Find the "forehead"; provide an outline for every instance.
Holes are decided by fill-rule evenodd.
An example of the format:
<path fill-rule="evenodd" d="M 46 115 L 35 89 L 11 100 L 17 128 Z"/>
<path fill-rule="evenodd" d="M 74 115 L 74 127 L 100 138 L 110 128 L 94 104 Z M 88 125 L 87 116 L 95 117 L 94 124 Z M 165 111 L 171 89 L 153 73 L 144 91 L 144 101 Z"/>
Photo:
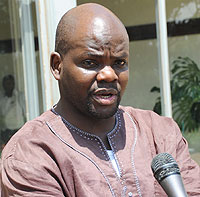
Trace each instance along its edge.
<path fill-rule="evenodd" d="M 77 23 L 75 30 L 72 35 L 70 41 L 70 45 L 74 48 L 80 47 L 84 48 L 89 48 L 93 50 L 101 50 L 108 49 L 114 52 L 118 52 L 126 50 L 128 54 L 129 47 L 129 43 L 128 36 L 125 29 L 122 24 L 121 24 L 117 21 L 109 19 L 110 20 L 100 17 L 96 17 L 91 20 L 87 22 L 82 23 L 80 22 Z"/>

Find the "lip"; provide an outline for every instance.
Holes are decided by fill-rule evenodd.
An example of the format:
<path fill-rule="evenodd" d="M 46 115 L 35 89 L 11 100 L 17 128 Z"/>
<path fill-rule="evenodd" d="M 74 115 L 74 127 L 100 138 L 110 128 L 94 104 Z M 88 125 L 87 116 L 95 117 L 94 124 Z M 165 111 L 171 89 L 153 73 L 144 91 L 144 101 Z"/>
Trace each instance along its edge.
<path fill-rule="evenodd" d="M 116 89 L 112 88 L 106 89 L 108 88 L 100 88 L 96 90 L 96 92 L 95 90 L 93 94 L 96 95 L 108 94 L 117 95 L 118 93 L 118 91 Z"/>
<path fill-rule="evenodd" d="M 98 104 L 103 105 L 111 105 L 117 102 L 118 96 L 118 91 L 115 89 L 108 89 L 104 88 L 100 88 L 98 89 L 93 93 L 92 97 Z"/>

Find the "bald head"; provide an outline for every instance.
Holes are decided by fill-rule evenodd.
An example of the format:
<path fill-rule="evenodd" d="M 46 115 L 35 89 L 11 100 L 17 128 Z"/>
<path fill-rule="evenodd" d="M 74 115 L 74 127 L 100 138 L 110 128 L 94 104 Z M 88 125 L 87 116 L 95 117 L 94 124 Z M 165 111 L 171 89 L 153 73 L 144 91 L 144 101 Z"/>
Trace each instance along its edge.
<path fill-rule="evenodd" d="M 88 39 L 92 38 L 94 40 L 98 40 L 98 42 L 102 40 L 101 37 L 107 38 L 107 40 L 104 39 L 103 42 L 108 42 L 110 38 L 111 38 L 113 34 L 121 34 L 122 38 L 128 40 L 128 36 L 125 28 L 121 21 L 108 9 L 98 4 L 92 3 L 86 3 L 88 4 L 83 4 L 74 8 L 70 10 L 66 13 L 64 15 L 61 19 L 57 27 L 56 36 L 55 51 L 59 53 L 63 57 L 67 52 L 71 48 L 76 47 L 73 43 L 77 43 L 78 39 Z"/>

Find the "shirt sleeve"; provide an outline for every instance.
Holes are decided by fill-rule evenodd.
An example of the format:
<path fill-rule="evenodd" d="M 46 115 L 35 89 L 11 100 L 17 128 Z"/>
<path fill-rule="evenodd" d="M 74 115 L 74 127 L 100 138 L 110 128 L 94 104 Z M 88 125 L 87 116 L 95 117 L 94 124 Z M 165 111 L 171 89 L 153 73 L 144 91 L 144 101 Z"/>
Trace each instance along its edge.
<path fill-rule="evenodd" d="M 176 160 L 179 166 L 181 173 L 181 174 L 185 188 L 189 197 L 192 196 L 196 196 L 194 197 L 200 196 L 200 167 L 196 162 L 191 159 L 190 154 L 188 150 L 188 144 L 184 137 L 182 135 L 180 130 L 176 124 L 175 123 L 176 136 L 177 142 L 176 140 L 176 145 L 177 147 L 175 155 L 176 155 Z"/>
<path fill-rule="evenodd" d="M 42 170 L 38 167 L 37 166 L 33 166 L 30 164 L 19 161 L 12 158 L 8 158 L 3 161 L 1 176 L 2 181 L 1 196 L 4 197 L 10 196 L 37 197 L 46 197 L 51 196 L 58 197 L 67 196 L 65 195 L 64 195 L 61 187 L 58 180 L 56 179 L 56 175 L 55 175 L 50 172 Z"/>

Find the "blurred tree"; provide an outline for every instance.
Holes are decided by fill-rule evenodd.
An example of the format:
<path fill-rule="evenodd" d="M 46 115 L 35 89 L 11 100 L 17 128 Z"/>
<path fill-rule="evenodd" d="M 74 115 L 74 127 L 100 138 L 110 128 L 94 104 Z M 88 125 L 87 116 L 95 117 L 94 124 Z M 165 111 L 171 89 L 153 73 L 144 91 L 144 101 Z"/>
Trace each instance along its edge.
<path fill-rule="evenodd" d="M 173 116 L 175 120 L 178 124 L 182 131 L 186 130 L 187 131 L 191 131 L 200 128 L 200 70 L 197 65 L 194 61 L 187 57 L 179 57 L 172 63 L 173 67 L 171 71 L 172 75 L 171 84 L 172 104 L 173 110 Z M 160 97 L 158 97 L 155 104 L 153 109 L 156 113 L 161 114 L 161 101 Z M 160 88 L 154 87 L 149 91 L 154 92 L 160 92 Z"/>

